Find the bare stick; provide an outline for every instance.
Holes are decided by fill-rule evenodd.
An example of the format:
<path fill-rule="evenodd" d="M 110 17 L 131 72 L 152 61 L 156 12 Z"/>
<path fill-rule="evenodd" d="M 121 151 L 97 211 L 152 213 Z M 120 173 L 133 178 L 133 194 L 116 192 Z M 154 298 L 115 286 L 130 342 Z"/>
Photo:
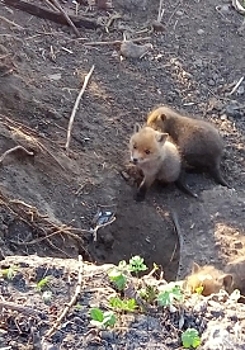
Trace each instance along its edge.
<path fill-rule="evenodd" d="M 172 218 L 175 228 L 175 230 L 178 236 L 179 242 L 180 249 L 179 247 L 179 249 L 180 253 L 178 270 L 176 276 L 176 280 L 178 280 L 180 276 L 181 272 L 181 269 L 182 265 L 181 260 L 183 252 L 184 239 L 183 238 L 180 227 L 179 222 L 177 215 L 175 211 L 172 211 Z"/>
<path fill-rule="evenodd" d="M 165 11 L 163 8 L 162 10 L 163 0 L 160 0 L 158 13 L 157 22 L 161 22 L 163 15 Z"/>
<path fill-rule="evenodd" d="M 10 309 L 12 310 L 16 310 L 20 312 L 31 316 L 37 314 L 37 312 L 33 309 L 29 307 L 26 307 L 13 303 L 14 302 L 0 301 L 0 308 Z"/>
<path fill-rule="evenodd" d="M 121 45 L 123 41 L 121 40 L 117 40 L 113 41 L 101 41 L 85 43 L 82 45 L 87 46 L 92 46 L 115 45 Z M 130 41 L 135 42 L 147 41 L 148 40 L 152 38 L 148 37 L 144 37 L 146 38 L 141 37 L 140 38 L 130 39 Z"/>
<path fill-rule="evenodd" d="M 67 139 L 65 147 L 67 151 L 68 150 L 70 142 L 72 126 L 73 126 L 75 115 L 79 105 L 80 100 L 83 95 L 88 84 L 90 78 L 94 70 L 94 65 L 93 65 L 90 70 L 88 74 L 85 77 L 84 83 L 82 88 L 79 93 L 76 100 L 71 114 L 67 131 Z"/>
<path fill-rule="evenodd" d="M 245 9 L 238 0 L 232 0 L 232 5 L 238 13 L 242 14 L 243 16 L 245 13 Z"/>
<path fill-rule="evenodd" d="M 49 7 L 50 5 L 50 9 L 51 8 L 55 11 L 57 12 L 57 7 L 54 5 L 53 4 L 51 1 L 47 0 L 44 1 L 46 2 Z"/>
<path fill-rule="evenodd" d="M 24 151 L 27 155 L 32 156 L 34 155 L 34 153 L 30 151 L 29 151 L 25 148 L 23 146 L 17 145 L 19 146 L 16 146 L 10 149 L 3 153 L 1 157 L 0 158 L 0 164 L 2 163 L 6 156 L 18 150 L 20 150 Z"/>
<path fill-rule="evenodd" d="M 72 306 L 77 302 L 77 300 L 81 293 L 82 281 L 82 275 L 83 269 L 82 258 L 79 254 L 79 265 L 78 280 L 74 295 L 73 296 L 68 304 L 67 304 L 62 312 L 54 324 L 50 329 L 44 336 L 42 340 L 43 341 L 49 337 L 56 331 L 67 314 Z"/>
<path fill-rule="evenodd" d="M 244 76 L 242 77 L 241 77 L 232 90 L 229 94 L 230 95 L 234 94 L 239 87 L 243 81 L 244 80 Z"/>
<path fill-rule="evenodd" d="M 14 26 L 19 29 L 24 30 L 24 27 L 21 26 L 13 22 L 2 16 L 0 16 L 0 20 L 2 20 L 9 24 Z"/>
<path fill-rule="evenodd" d="M 68 23 L 73 29 L 75 33 L 79 38 L 80 36 L 80 34 L 78 30 L 75 26 L 74 24 L 66 12 L 62 7 L 58 1 L 59 0 L 52 0 L 52 1 L 55 5 L 60 11 L 64 16 Z"/>

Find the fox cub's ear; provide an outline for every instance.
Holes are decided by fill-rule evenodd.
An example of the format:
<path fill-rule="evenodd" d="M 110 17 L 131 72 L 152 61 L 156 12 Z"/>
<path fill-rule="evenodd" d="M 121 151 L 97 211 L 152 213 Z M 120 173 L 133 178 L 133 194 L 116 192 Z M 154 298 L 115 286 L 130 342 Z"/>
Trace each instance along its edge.
<path fill-rule="evenodd" d="M 156 134 L 156 138 L 157 142 L 164 144 L 166 142 L 168 135 L 167 133 L 163 133 L 157 132 Z"/>
<path fill-rule="evenodd" d="M 141 129 L 141 127 L 139 123 L 135 123 L 134 128 L 134 133 L 136 133 L 140 131 Z"/>
<path fill-rule="evenodd" d="M 159 116 L 162 121 L 164 122 L 167 118 L 166 114 L 163 113 L 162 112 Z"/>
<path fill-rule="evenodd" d="M 196 273 L 200 270 L 200 266 L 195 262 L 193 262 L 192 269 L 192 273 Z"/>

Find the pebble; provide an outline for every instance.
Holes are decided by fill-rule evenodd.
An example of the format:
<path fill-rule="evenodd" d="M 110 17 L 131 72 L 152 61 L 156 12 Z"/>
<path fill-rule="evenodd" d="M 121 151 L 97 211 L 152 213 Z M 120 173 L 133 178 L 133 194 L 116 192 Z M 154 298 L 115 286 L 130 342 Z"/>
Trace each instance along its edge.
<path fill-rule="evenodd" d="M 198 35 L 203 35 L 205 31 L 203 29 L 199 29 L 197 32 Z"/>
<path fill-rule="evenodd" d="M 234 243 L 234 247 L 235 249 L 239 249 L 243 248 L 243 245 L 241 241 L 235 241 Z"/>
<path fill-rule="evenodd" d="M 215 86 L 215 81 L 212 79 L 211 79 L 208 81 L 208 85 L 211 86 Z"/>
<path fill-rule="evenodd" d="M 240 86 L 237 90 L 236 93 L 238 95 L 243 95 L 245 91 L 245 90 L 244 86 Z"/>
<path fill-rule="evenodd" d="M 178 10 L 177 12 L 176 10 L 176 15 L 181 16 L 185 13 L 184 12 L 180 10 Z"/>
<path fill-rule="evenodd" d="M 194 65 L 200 68 L 204 67 L 203 66 L 203 61 L 201 59 L 197 59 L 194 63 Z"/>
<path fill-rule="evenodd" d="M 237 104 L 232 103 L 228 105 L 227 105 L 225 109 L 226 114 L 231 117 L 237 118 L 241 118 L 243 113 L 240 110 L 237 105 Z"/>
<path fill-rule="evenodd" d="M 104 331 L 104 330 L 100 332 L 100 337 L 105 340 L 107 341 L 111 341 L 114 340 L 114 332 L 112 331 Z"/>

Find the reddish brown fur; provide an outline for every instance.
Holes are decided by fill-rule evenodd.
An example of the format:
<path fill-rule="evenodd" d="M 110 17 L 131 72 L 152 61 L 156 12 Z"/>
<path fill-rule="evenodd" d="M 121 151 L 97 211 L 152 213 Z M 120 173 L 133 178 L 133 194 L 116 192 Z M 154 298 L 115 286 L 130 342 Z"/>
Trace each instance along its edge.
<path fill-rule="evenodd" d="M 146 125 L 162 132 L 167 132 L 178 146 L 185 162 L 186 166 L 203 169 L 207 168 L 214 178 L 216 182 L 228 187 L 230 187 L 223 178 L 220 172 L 220 163 L 224 148 L 223 141 L 217 129 L 212 124 L 200 119 L 196 119 L 182 115 L 167 106 L 163 106 L 154 110 L 148 115 Z"/>
<path fill-rule="evenodd" d="M 225 273 L 220 270 L 216 269 L 214 266 L 208 265 L 201 267 L 195 263 L 193 265 L 192 273 L 186 277 L 185 282 L 185 288 L 191 291 L 192 293 L 196 291 L 196 288 L 203 287 L 202 295 L 207 296 L 214 293 L 218 293 L 220 289 L 224 289 L 228 292 L 231 292 L 233 287 L 233 277 L 231 274 Z"/>

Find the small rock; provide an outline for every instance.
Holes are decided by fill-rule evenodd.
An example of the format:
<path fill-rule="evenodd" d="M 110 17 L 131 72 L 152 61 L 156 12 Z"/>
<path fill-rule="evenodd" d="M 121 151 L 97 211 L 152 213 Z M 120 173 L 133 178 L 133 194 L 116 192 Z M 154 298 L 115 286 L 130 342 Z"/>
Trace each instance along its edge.
<path fill-rule="evenodd" d="M 124 41 L 121 45 L 120 51 L 121 55 L 127 58 L 138 58 L 138 59 L 142 57 L 148 52 L 153 49 L 153 48 L 152 44 L 148 43 L 141 45 L 136 44 L 131 41 Z"/>
<path fill-rule="evenodd" d="M 237 105 L 238 104 L 232 103 L 228 105 L 227 105 L 225 109 L 226 114 L 231 117 L 236 118 L 241 118 L 243 114 L 240 109 Z"/>
<path fill-rule="evenodd" d="M 194 63 L 194 65 L 200 68 L 204 67 L 203 66 L 203 61 L 201 59 L 197 59 Z"/>
<path fill-rule="evenodd" d="M 193 307 L 193 311 L 198 313 L 203 312 L 205 312 L 207 309 L 207 300 L 206 302 L 205 300 L 197 304 Z"/>
<path fill-rule="evenodd" d="M 185 13 L 183 11 L 179 10 L 177 11 L 176 12 L 177 17 L 178 16 L 181 16 Z"/>
<path fill-rule="evenodd" d="M 243 87 L 242 85 L 237 89 L 236 94 L 239 95 L 243 95 L 245 91 L 244 85 Z"/>
<path fill-rule="evenodd" d="M 208 85 L 211 86 L 215 86 L 215 81 L 212 79 L 211 79 L 208 81 Z"/>
<path fill-rule="evenodd" d="M 100 333 L 100 337 L 105 340 L 108 341 L 112 341 L 114 338 L 114 332 L 112 331 L 101 331 Z"/>
<path fill-rule="evenodd" d="M 199 29 L 197 32 L 198 35 L 203 35 L 205 31 L 203 29 Z"/>
<path fill-rule="evenodd" d="M 241 241 L 235 241 L 234 244 L 234 248 L 237 249 L 242 249 L 243 247 L 243 245 Z"/>
<path fill-rule="evenodd" d="M 221 12 L 222 14 L 226 14 L 230 13 L 231 9 L 230 5 L 228 4 L 223 4 L 225 5 L 221 5 L 217 7 L 217 10 Z"/>

